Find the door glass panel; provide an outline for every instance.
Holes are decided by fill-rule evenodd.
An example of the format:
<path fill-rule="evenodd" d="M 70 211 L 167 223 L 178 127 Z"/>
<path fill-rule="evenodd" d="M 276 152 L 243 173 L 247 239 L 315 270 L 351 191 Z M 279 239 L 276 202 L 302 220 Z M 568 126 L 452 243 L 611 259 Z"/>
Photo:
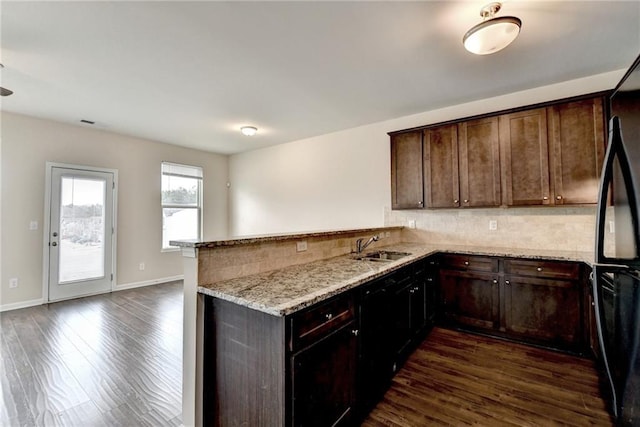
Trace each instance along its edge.
<path fill-rule="evenodd" d="M 60 229 L 59 284 L 104 277 L 105 202 L 106 182 L 103 180 L 63 176 L 61 182 Z"/>

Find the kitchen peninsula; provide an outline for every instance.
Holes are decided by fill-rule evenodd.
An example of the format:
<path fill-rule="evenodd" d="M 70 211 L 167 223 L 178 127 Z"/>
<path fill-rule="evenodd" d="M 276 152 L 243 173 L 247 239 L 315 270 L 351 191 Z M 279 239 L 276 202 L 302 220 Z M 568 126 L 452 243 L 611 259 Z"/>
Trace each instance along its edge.
<path fill-rule="evenodd" d="M 405 358 L 433 324 L 436 309 L 442 319 L 462 327 L 494 329 L 495 334 L 526 341 L 528 336 L 554 346 L 559 337 L 547 337 L 532 327 L 518 328 L 518 319 L 510 318 L 507 291 L 526 290 L 528 297 L 542 283 L 558 293 L 559 300 L 572 303 L 572 309 L 566 310 L 545 303 L 535 309 L 554 316 L 557 311 L 575 316 L 574 328 L 567 329 L 560 338 L 567 350 L 579 353 L 589 342 L 588 316 L 585 309 L 589 305 L 584 286 L 591 254 L 581 252 L 459 246 L 431 245 L 416 238 L 416 234 L 400 227 L 390 227 L 249 238 L 211 242 L 174 242 L 182 248 L 185 268 L 184 301 L 183 418 L 186 426 L 213 423 L 213 418 L 252 422 L 268 420 L 275 425 L 291 425 L 293 416 L 302 417 L 313 403 L 295 396 L 307 382 L 312 381 L 314 373 L 304 367 L 320 361 L 323 370 L 331 369 L 331 357 L 341 357 L 340 369 L 354 371 L 355 364 L 361 361 L 367 335 L 365 299 L 383 288 L 391 289 L 399 302 L 409 304 L 398 312 L 415 316 L 406 319 L 407 328 L 415 324 L 399 354 Z M 451 289 L 461 284 L 474 292 L 489 288 L 489 294 L 479 296 L 478 301 L 490 300 L 490 309 L 481 305 L 460 314 L 443 304 L 444 292 L 436 287 L 440 274 Z M 396 260 L 386 261 L 359 260 L 354 254 L 357 239 L 369 239 L 373 234 L 381 238 L 364 252 L 383 250 L 410 254 Z M 353 417 L 353 392 L 337 393 L 344 411 L 325 416 Z M 351 391 L 358 380 L 353 372 L 328 372 L 343 381 L 338 388 Z M 395 360 L 372 361 L 369 368 L 375 370 L 386 363 L 394 373 L 398 367 Z M 384 296 L 381 304 L 392 304 L 390 296 Z M 329 354 L 323 346 L 339 350 Z M 422 320 L 415 320 L 416 306 Z M 375 383 L 366 386 L 375 391 Z M 436 267 L 442 261 L 450 264 Z M 390 324 L 401 325 L 397 319 Z"/>

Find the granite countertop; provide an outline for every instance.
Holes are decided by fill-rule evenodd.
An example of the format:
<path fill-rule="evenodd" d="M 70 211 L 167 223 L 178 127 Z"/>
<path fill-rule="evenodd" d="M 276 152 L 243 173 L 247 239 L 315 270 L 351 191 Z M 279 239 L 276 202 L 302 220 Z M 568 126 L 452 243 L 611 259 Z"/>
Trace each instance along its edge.
<path fill-rule="evenodd" d="M 540 259 L 563 260 L 591 263 L 593 254 L 582 252 L 517 249 L 483 247 L 430 245 L 413 243 L 402 243 L 383 247 L 377 247 L 368 252 L 374 252 L 381 249 L 395 251 L 408 252 L 412 255 L 390 262 L 381 262 L 357 260 L 351 255 L 345 255 L 249 276 L 224 281 L 211 284 L 202 284 L 198 286 L 198 292 L 235 303 L 276 316 L 285 316 L 323 300 L 398 269 L 410 263 L 436 253 L 451 253 Z"/>
<path fill-rule="evenodd" d="M 234 246 L 261 243 L 277 241 L 294 240 L 316 237 L 333 237 L 341 235 L 357 233 L 367 233 L 387 230 L 402 229 L 402 226 L 392 226 L 388 227 L 383 227 L 345 230 L 323 231 L 318 231 L 302 233 L 251 236 L 234 239 L 219 240 L 211 241 L 187 240 L 169 241 L 170 245 L 185 248 L 212 248 L 226 246 Z"/>

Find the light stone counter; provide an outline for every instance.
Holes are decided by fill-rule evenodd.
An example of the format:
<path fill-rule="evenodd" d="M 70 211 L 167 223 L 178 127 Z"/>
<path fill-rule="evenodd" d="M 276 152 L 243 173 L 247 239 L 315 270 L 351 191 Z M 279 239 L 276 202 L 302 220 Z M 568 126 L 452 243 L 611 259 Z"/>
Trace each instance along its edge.
<path fill-rule="evenodd" d="M 344 255 L 230 280 L 209 284 L 199 284 L 198 292 L 228 301 L 277 316 L 285 316 L 323 300 L 398 269 L 412 262 L 436 253 L 452 253 L 540 259 L 563 260 L 592 263 L 592 254 L 581 252 L 535 250 L 461 246 L 452 246 L 446 247 L 412 243 L 401 243 L 388 246 L 373 246 L 368 252 L 383 250 L 408 252 L 412 254 L 397 261 L 383 262 L 357 260 L 351 255 Z"/>

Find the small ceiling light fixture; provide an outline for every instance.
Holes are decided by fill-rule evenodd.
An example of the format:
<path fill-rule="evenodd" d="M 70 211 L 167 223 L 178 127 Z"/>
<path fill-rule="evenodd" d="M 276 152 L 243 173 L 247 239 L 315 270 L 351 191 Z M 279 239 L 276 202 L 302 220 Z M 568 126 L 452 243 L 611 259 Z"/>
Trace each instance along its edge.
<path fill-rule="evenodd" d="M 240 128 L 240 129 L 243 135 L 250 136 L 252 136 L 256 134 L 258 129 L 256 127 L 252 126 L 244 126 Z"/>
<path fill-rule="evenodd" d="M 516 39 L 519 34 L 522 23 L 520 19 L 512 16 L 508 16 L 496 18 L 495 15 L 501 8 L 502 4 L 498 2 L 493 2 L 486 5 L 481 9 L 480 14 L 484 21 L 471 28 L 463 37 L 463 45 L 469 52 L 480 55 L 492 54 L 505 48 Z"/>

